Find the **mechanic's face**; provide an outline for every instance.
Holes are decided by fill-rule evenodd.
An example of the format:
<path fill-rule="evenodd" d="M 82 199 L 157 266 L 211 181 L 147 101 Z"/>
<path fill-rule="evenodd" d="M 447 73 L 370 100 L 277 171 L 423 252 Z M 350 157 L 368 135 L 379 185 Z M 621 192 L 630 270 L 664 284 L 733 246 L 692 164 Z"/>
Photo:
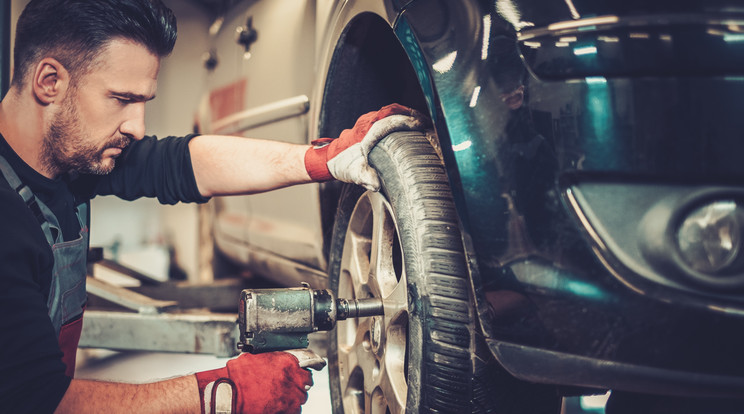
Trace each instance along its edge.
<path fill-rule="evenodd" d="M 45 158 L 58 173 L 73 171 L 98 174 L 107 174 L 114 168 L 115 160 L 132 140 L 142 139 L 144 135 L 145 102 L 155 97 L 160 59 L 141 45 L 129 41 L 116 39 L 110 42 L 100 56 L 93 68 L 79 79 L 75 88 L 71 88 L 61 103 L 60 107 L 44 138 L 44 148 Z"/>

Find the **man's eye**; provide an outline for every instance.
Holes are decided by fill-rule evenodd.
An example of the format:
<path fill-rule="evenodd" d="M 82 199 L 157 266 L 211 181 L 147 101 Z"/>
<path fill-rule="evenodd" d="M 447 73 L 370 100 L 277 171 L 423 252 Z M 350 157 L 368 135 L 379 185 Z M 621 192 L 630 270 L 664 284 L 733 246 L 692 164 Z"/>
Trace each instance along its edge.
<path fill-rule="evenodd" d="M 130 104 L 132 101 L 129 99 L 125 98 L 115 97 L 115 98 L 119 103 L 123 105 Z"/>

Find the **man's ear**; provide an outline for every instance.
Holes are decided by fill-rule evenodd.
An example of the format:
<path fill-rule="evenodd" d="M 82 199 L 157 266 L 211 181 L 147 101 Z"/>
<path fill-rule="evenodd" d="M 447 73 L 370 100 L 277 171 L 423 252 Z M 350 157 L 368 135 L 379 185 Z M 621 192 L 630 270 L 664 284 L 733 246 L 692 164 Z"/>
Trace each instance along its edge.
<path fill-rule="evenodd" d="M 32 89 L 37 100 L 42 104 L 47 105 L 55 102 L 64 96 L 68 88 L 70 80 L 69 72 L 60 62 L 53 58 L 48 57 L 41 60 L 37 65 L 32 78 Z"/>

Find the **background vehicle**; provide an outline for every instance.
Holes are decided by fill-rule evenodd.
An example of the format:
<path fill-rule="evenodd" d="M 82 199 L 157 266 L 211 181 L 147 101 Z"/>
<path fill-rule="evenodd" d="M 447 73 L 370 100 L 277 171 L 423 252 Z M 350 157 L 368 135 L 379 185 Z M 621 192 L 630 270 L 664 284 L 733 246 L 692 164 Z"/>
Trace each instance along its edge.
<path fill-rule="evenodd" d="M 213 30 L 217 64 L 209 73 L 213 88 L 198 117 L 201 131 L 308 142 L 316 137 L 335 136 L 363 113 L 396 101 L 430 114 L 435 128 L 427 134 L 393 134 L 375 148 L 370 159 L 382 176 L 385 188 L 378 194 L 332 183 L 291 188 L 267 195 L 213 200 L 213 226 L 217 255 L 287 285 L 329 286 L 341 296 L 379 296 L 386 302 L 386 316 L 341 323 L 332 334 L 329 354 L 333 402 L 338 412 L 434 411 L 559 412 L 560 396 L 612 390 L 617 409 L 643 399 L 633 393 L 667 395 L 684 409 L 696 407 L 687 397 L 731 399 L 744 395 L 744 337 L 738 334 L 744 327 L 744 216 L 743 117 L 737 116 L 744 94 L 744 9 L 735 1 L 464 1 L 281 1 L 240 3 L 229 9 L 221 30 Z M 243 27 L 236 43 L 234 26 Z"/>

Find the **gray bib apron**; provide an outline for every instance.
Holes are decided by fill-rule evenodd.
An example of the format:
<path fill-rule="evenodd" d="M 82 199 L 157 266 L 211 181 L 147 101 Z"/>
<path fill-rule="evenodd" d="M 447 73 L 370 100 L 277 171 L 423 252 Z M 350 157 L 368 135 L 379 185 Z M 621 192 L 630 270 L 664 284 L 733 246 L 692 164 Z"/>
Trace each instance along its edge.
<path fill-rule="evenodd" d="M 76 208 L 76 214 L 80 224 L 80 234 L 77 239 L 65 242 L 57 219 L 48 207 L 42 203 L 20 179 L 4 157 L 0 156 L 0 170 L 12 188 L 16 190 L 26 204 L 36 216 L 53 253 L 54 261 L 52 278 L 47 303 L 49 316 L 54 327 L 67 369 L 66 374 L 72 378 L 74 374 L 76 353 L 82 327 L 82 317 L 87 298 L 85 283 L 87 271 L 87 257 L 89 233 L 87 219 L 88 203 L 81 203 Z"/>

